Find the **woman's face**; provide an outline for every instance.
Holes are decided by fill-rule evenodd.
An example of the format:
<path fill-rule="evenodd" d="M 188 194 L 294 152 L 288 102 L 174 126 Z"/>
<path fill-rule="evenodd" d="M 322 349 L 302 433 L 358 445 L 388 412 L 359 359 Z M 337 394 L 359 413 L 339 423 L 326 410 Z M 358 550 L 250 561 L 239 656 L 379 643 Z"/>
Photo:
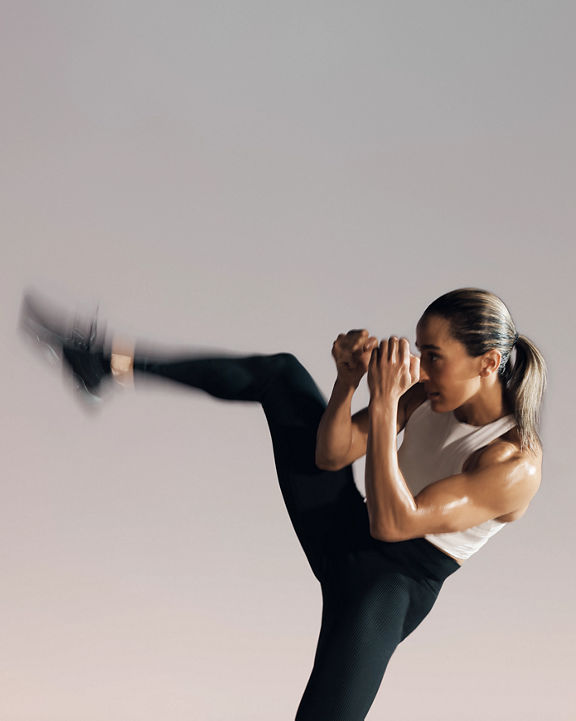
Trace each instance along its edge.
<path fill-rule="evenodd" d="M 480 372 L 485 365 L 485 356 L 473 357 L 469 356 L 464 345 L 450 336 L 448 319 L 438 316 L 430 316 L 419 321 L 416 332 L 416 345 L 421 354 L 420 367 L 420 378 L 428 394 L 435 393 L 437 395 L 428 395 L 432 408 L 437 411 L 442 412 L 453 410 L 473 398 L 480 390 Z"/>

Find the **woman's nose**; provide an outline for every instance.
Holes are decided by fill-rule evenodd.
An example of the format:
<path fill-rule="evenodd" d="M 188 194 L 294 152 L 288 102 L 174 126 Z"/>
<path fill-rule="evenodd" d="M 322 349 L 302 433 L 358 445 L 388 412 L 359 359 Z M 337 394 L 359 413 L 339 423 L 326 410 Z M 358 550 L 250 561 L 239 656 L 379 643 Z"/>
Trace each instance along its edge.
<path fill-rule="evenodd" d="M 420 367 L 420 375 L 419 382 L 423 382 L 429 380 L 429 377 L 422 365 Z"/>

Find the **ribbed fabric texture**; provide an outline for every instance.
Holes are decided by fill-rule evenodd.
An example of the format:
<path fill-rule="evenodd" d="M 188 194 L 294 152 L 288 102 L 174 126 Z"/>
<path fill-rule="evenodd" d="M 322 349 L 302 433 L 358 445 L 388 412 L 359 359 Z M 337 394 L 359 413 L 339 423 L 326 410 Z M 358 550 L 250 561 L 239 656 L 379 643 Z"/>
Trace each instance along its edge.
<path fill-rule="evenodd" d="M 482 426 L 475 426 L 458 421 L 453 412 L 438 413 L 432 409 L 431 402 L 427 400 L 413 411 L 404 430 L 404 436 L 398 452 L 399 467 L 411 492 L 416 495 L 429 484 L 446 477 L 461 473 L 464 462 L 474 451 L 484 446 L 516 425 L 516 420 L 512 414 Z M 425 538 L 439 548 L 460 559 L 465 560 L 478 551 L 490 538 L 507 524 L 494 520 L 490 520 L 463 531 L 437 534 L 426 534 Z"/>

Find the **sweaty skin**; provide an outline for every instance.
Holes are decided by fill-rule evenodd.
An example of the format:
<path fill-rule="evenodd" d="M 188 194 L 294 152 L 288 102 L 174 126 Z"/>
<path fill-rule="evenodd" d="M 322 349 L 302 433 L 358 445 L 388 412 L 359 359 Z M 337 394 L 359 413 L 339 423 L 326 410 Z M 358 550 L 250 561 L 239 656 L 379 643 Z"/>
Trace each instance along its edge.
<path fill-rule="evenodd" d="M 434 315 L 418 324 L 416 344 L 422 353 L 418 381 L 399 397 L 390 397 L 390 389 L 395 387 L 397 393 L 405 388 L 409 352 L 407 339 L 389 338 L 386 357 L 380 353 L 380 364 L 373 374 L 371 405 L 352 416 L 349 451 L 334 468 L 344 465 L 367 453 L 369 436 L 373 437 L 367 467 L 367 502 L 375 536 L 391 540 L 404 540 L 434 533 L 462 530 L 494 518 L 502 522 L 513 522 L 524 514 L 540 485 L 542 452 L 521 451 L 518 429 L 514 428 L 472 454 L 463 464 L 463 472 L 429 485 L 414 498 L 409 492 L 397 465 L 396 434 L 404 427 L 412 412 L 429 397 L 435 412 L 453 412 L 459 421 L 473 425 L 485 425 L 511 413 L 497 373 L 501 357 L 499 351 L 493 349 L 478 357 L 469 357 L 464 346 L 449 335 L 448 321 Z M 372 337 L 364 329 L 360 338 L 354 337 L 356 348 Z M 345 337 L 340 334 L 340 350 Z M 452 557 L 461 565 L 463 560 Z M 440 395 L 430 397 L 430 391 Z M 398 380 L 403 373 L 404 382 Z M 400 351 L 403 346 L 403 361 Z"/>
<path fill-rule="evenodd" d="M 127 341 L 116 337 L 113 339 L 110 363 L 112 375 L 116 381 L 122 385 L 132 385 L 133 379 L 134 347 Z"/>

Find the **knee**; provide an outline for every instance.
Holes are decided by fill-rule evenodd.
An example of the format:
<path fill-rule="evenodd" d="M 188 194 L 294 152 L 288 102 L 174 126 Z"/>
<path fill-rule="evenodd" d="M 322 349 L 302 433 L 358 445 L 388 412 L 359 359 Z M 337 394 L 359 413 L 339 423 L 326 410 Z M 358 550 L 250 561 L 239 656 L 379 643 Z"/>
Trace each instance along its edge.
<path fill-rule="evenodd" d="M 312 397 L 316 402 L 320 401 L 320 403 L 324 408 L 325 402 L 314 381 L 304 366 L 293 353 L 287 352 L 283 352 L 267 356 L 268 363 L 271 370 L 270 377 L 274 379 L 283 387 L 287 390 L 298 392 L 300 396 Z"/>
<path fill-rule="evenodd" d="M 269 367 L 272 369 L 272 373 L 274 377 L 282 376 L 284 377 L 288 376 L 289 377 L 293 376 L 297 370 L 302 366 L 294 354 L 287 352 L 282 352 L 268 356 Z"/>
<path fill-rule="evenodd" d="M 282 353 L 273 354 L 271 358 L 276 367 L 281 370 L 301 365 L 295 355 L 289 352 L 280 352 Z"/>

